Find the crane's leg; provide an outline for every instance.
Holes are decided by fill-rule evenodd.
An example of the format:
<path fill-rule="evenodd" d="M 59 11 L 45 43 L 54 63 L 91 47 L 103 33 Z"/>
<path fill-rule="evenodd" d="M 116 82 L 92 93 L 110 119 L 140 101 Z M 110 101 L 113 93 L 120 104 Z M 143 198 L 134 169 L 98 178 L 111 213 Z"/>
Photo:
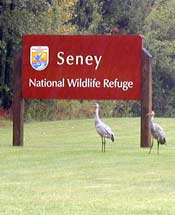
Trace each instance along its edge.
<path fill-rule="evenodd" d="M 103 151 L 103 137 L 101 137 L 102 143 L 102 153 Z"/>
<path fill-rule="evenodd" d="M 159 141 L 157 141 L 157 153 L 159 156 Z"/>
<path fill-rule="evenodd" d="M 152 138 L 152 141 L 151 146 L 149 152 L 150 155 L 153 145 L 154 138 Z"/>
<path fill-rule="evenodd" d="M 104 139 L 104 151 L 105 153 L 105 149 L 106 141 L 104 137 Z"/>

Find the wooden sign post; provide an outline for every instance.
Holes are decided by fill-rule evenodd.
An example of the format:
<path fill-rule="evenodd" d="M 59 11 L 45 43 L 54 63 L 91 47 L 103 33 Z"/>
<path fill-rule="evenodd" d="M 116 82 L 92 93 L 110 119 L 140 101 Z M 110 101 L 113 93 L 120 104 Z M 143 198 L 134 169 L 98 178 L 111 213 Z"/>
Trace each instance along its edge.
<path fill-rule="evenodd" d="M 142 81 L 141 88 L 141 96 L 142 94 L 141 101 L 141 139 L 140 144 L 141 142 L 141 147 L 149 147 L 151 144 L 151 137 L 150 120 L 148 116 L 148 113 L 151 113 L 152 109 L 152 57 L 149 52 L 145 49 L 142 49 L 142 69 L 141 73 L 142 73 L 141 77 Z"/>
<path fill-rule="evenodd" d="M 24 121 L 24 100 L 22 97 L 22 51 L 19 51 L 15 57 L 14 68 L 14 81 L 13 96 L 14 94 L 13 101 L 13 146 L 23 146 L 23 139 Z"/>

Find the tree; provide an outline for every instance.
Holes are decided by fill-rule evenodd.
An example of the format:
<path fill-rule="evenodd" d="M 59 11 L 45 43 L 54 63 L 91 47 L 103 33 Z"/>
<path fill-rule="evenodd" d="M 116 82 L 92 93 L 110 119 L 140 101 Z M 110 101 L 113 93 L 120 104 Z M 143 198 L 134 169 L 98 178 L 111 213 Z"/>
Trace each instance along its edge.
<path fill-rule="evenodd" d="M 76 16 L 72 21 L 72 23 L 77 25 L 78 26 L 78 30 L 77 33 L 82 34 L 97 34 L 98 32 L 98 28 L 101 18 L 101 13 L 100 15 L 101 8 L 101 4 L 98 4 L 98 1 L 90 0 L 78 0 L 76 6 Z"/>
<path fill-rule="evenodd" d="M 153 106 L 156 111 L 159 115 L 174 116 L 175 114 L 175 98 L 174 94 L 175 90 L 175 54 L 174 56 L 175 48 L 175 12 L 174 14 L 175 8 L 175 0 L 162 1 L 164 0 L 157 0 L 151 12 L 145 21 L 145 44 L 150 50 L 153 55 Z"/>
<path fill-rule="evenodd" d="M 15 51 L 21 47 L 22 35 L 27 34 L 48 34 L 69 33 L 75 31 L 75 27 L 69 24 L 69 19 L 72 19 L 74 11 L 73 9 L 76 2 L 76 0 L 64 0 L 60 1 L 54 0 L 15 0 L 1 0 L 0 3 L 0 103 L 3 107 L 8 109 L 11 105 L 12 101 L 12 90 L 13 68 L 13 60 Z"/>
<path fill-rule="evenodd" d="M 135 0 L 109 0 L 105 1 L 103 0 L 99 0 L 99 1 L 102 5 L 102 12 L 101 10 L 102 15 L 102 19 L 100 25 L 100 32 L 103 33 L 111 33 L 111 30 L 115 27 L 119 28 L 118 29 L 118 34 L 123 33 L 128 34 L 137 34 L 142 32 L 145 17 L 150 13 L 153 4 L 155 0 L 139 0 L 141 1 Z"/>

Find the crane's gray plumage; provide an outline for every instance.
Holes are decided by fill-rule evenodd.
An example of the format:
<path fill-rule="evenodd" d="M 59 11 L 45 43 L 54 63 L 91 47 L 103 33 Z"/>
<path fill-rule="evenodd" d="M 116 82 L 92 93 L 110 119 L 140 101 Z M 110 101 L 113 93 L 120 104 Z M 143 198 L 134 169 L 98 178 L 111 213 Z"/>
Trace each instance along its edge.
<path fill-rule="evenodd" d="M 112 141 L 113 142 L 114 142 L 115 136 L 111 128 L 100 120 L 99 115 L 99 104 L 94 104 L 95 108 L 95 126 L 97 133 L 101 136 L 102 144 L 102 152 L 105 152 L 105 146 L 106 142 L 105 138 L 111 139 Z"/>
<path fill-rule="evenodd" d="M 150 121 L 151 119 L 151 130 L 152 138 L 152 142 L 149 153 L 151 153 L 151 152 L 153 146 L 153 142 L 155 138 L 157 141 L 157 154 L 159 154 L 159 144 L 166 144 L 166 136 L 164 131 L 162 127 L 158 124 L 153 122 L 154 118 L 154 112 L 153 110 L 151 114 L 149 114 L 151 118 Z"/>

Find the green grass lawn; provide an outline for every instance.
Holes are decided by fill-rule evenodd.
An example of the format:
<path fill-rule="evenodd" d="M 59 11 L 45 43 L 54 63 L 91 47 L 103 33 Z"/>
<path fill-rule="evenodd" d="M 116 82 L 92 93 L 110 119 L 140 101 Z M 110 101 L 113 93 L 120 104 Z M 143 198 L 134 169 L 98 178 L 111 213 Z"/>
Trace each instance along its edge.
<path fill-rule="evenodd" d="M 164 128 L 167 135 L 167 146 L 160 146 L 160 155 L 156 154 L 156 145 L 153 147 L 152 154 L 148 154 L 149 149 L 140 148 L 140 119 L 136 118 L 115 118 L 102 120 L 111 126 L 117 137 L 114 143 L 107 139 L 106 153 L 101 153 L 101 141 L 94 128 L 94 122 L 92 119 L 48 122 L 33 122 L 25 124 L 25 134 L 24 147 L 12 147 L 12 124 L 8 121 L 0 121 L 0 214 L 7 215 L 81 215 L 170 215 L 175 215 L 175 147 L 174 140 L 175 136 L 174 119 L 155 119 L 155 121 L 161 124 Z"/>

